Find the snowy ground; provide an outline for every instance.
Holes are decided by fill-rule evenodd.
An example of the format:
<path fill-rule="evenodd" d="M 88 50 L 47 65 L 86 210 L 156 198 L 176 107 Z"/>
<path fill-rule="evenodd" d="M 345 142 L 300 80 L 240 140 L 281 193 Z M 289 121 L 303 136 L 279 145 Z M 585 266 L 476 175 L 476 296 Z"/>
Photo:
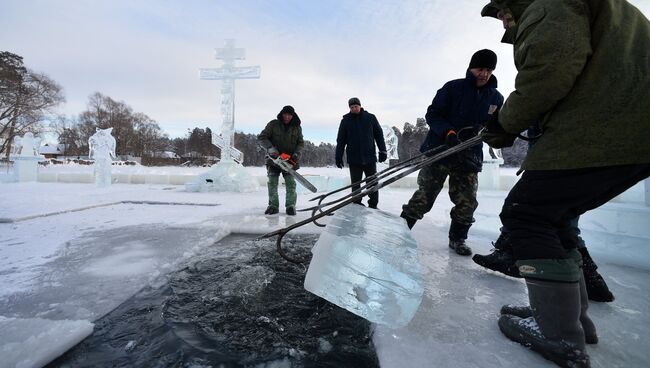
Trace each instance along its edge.
<path fill-rule="evenodd" d="M 262 215 L 266 205 L 266 189 L 251 193 L 187 193 L 182 186 L 116 185 L 103 190 L 88 184 L 34 183 L 0 183 L 0 284 L 0 367 L 22 367 L 41 366 L 91 333 L 93 322 L 119 305 L 144 286 L 163 283 L 167 273 L 182 266 L 184 261 L 201 256 L 202 251 L 230 233 L 264 233 L 287 225 L 306 217 L 301 213 L 295 217 Z M 433 209 L 414 229 L 425 279 L 425 297 L 413 321 L 406 327 L 394 331 L 377 325 L 374 339 L 382 367 L 546 367 L 552 364 L 501 336 L 496 323 L 501 304 L 527 301 L 523 282 L 480 269 L 470 259 L 450 253 L 447 247 L 450 202 L 444 191 Z M 640 205 L 610 203 L 582 217 L 583 235 L 603 275 L 617 298 L 613 304 L 592 303 L 589 309 L 601 335 L 599 344 L 588 348 L 593 367 L 650 367 L 650 344 L 645 334 L 650 321 L 650 208 Z M 475 224 L 470 233 L 469 243 L 477 253 L 487 253 L 498 233 L 498 211 L 507 192 L 481 190 Z M 379 208 L 397 215 L 412 193 L 413 189 L 389 189 L 381 191 Z M 347 175 L 347 170 L 303 168 L 303 172 Z M 311 195 L 299 195 L 298 208 L 306 206 Z M 310 225 L 298 230 L 319 233 L 320 228 Z M 264 169 L 252 168 L 254 176 Z"/>

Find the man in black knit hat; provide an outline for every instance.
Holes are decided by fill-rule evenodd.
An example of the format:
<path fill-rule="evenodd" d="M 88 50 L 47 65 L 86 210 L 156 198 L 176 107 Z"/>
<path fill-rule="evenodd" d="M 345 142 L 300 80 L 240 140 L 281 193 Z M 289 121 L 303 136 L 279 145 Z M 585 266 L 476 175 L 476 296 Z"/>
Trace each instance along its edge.
<path fill-rule="evenodd" d="M 496 67 L 497 57 L 493 51 L 486 49 L 476 51 L 472 57 L 464 79 L 459 79 L 448 82 L 438 91 L 426 113 L 426 121 L 430 128 L 429 132 L 420 149 L 423 152 L 442 146 L 453 147 L 476 133 L 490 117 L 503 103 L 504 97 L 496 90 L 497 80 L 492 73 Z M 451 223 L 449 231 L 449 247 L 460 255 L 467 256 L 473 253 L 465 242 L 470 228 L 474 221 L 473 214 L 477 207 L 478 174 L 481 170 L 483 158 L 482 145 L 477 145 L 421 169 L 418 176 L 418 188 L 407 204 L 403 205 L 402 216 L 406 221 L 410 229 L 431 209 L 448 176 L 449 178 L 449 196 L 454 205 L 451 211 Z"/>

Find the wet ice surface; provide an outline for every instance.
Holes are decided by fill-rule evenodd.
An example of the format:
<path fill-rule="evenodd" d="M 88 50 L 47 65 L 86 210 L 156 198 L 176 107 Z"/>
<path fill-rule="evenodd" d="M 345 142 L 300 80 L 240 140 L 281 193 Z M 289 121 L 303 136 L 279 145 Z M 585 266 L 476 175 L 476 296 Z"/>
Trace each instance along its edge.
<path fill-rule="evenodd" d="M 374 340 L 382 367 L 404 367 L 413 368 L 429 366 L 442 367 L 556 367 L 539 355 L 504 337 L 497 325 L 500 307 L 505 304 L 528 305 L 526 289 L 523 281 L 486 270 L 475 264 L 467 257 L 461 257 L 446 248 L 447 226 L 442 227 L 419 224 L 414 228 L 418 242 L 424 277 L 425 295 L 418 311 L 407 327 L 393 330 L 377 324 Z M 650 271 L 645 268 L 637 268 L 606 262 L 610 257 L 600 258 L 597 251 L 593 256 L 599 266 L 599 270 L 617 299 L 614 303 L 590 303 L 589 313 L 596 326 L 600 340 L 597 345 L 587 345 L 587 351 L 591 358 L 591 367 L 650 367 L 650 343 L 646 337 L 650 319 L 648 308 L 650 304 Z M 485 254 L 490 251 L 489 241 L 494 238 L 485 238 L 477 231 L 468 241 L 475 253 Z M 609 238 L 588 231 L 583 234 L 589 247 L 600 250 Z M 410 357 L 404 364 L 404 356 Z M 635 241 L 629 238 L 626 243 Z"/>
<path fill-rule="evenodd" d="M 87 319 L 92 321 L 109 312 L 148 283 L 164 282 L 165 271 L 171 272 L 183 258 L 201 251 L 182 245 L 197 243 L 201 240 L 215 236 L 213 228 L 181 228 L 158 225 L 124 227 L 107 231 L 91 231 L 78 238 L 71 241 L 53 257 L 53 261 L 42 266 L 39 278 L 35 283 L 38 287 L 35 291 L 8 298 L 0 298 L 0 309 L 3 315 L 18 318 L 30 318 L 34 316 L 50 319 Z"/>
<path fill-rule="evenodd" d="M 21 321 L 25 339 L 14 345 L 16 338 L 6 334 L 0 320 L 0 347 L 21 347 L 23 352 L 16 355 L 16 361 L 58 356 L 49 353 L 54 346 L 62 349 L 84 331 L 65 321 L 64 328 L 52 327 L 66 320 L 95 322 L 149 284 L 156 290 L 167 283 L 166 275 L 185 267 L 185 261 L 208 252 L 216 242 L 228 233 L 260 234 L 290 225 L 305 218 L 306 214 L 263 216 L 267 201 L 266 191 L 247 193 L 184 193 L 157 186 L 113 185 L 108 193 L 111 202 L 145 200 L 182 203 L 221 204 L 217 206 L 160 206 L 125 204 L 91 209 L 0 225 L 0 316 Z M 432 210 L 414 228 L 423 275 L 424 296 L 416 315 L 406 327 L 393 330 L 377 326 L 373 338 L 382 368 L 457 367 L 554 367 L 552 363 L 504 337 L 496 325 L 501 304 L 525 302 L 525 288 L 522 282 L 480 269 L 469 258 L 455 255 L 446 247 L 451 202 L 443 191 Z M 650 319 L 650 230 L 648 208 L 629 205 L 609 204 L 600 210 L 587 213 L 581 221 L 584 237 L 601 273 L 616 296 L 615 303 L 590 303 L 590 312 L 599 332 L 600 344 L 587 347 L 594 367 L 650 367 L 650 344 L 646 337 Z M 25 183 L 21 185 L 4 184 L 0 196 L 0 217 L 14 218 L 100 204 L 97 189 L 93 185 Z M 480 205 L 468 241 L 476 253 L 487 253 L 499 227 L 498 214 L 506 192 L 479 192 Z M 412 193 L 411 189 L 382 189 L 380 209 L 397 215 Z M 291 232 L 318 233 L 322 228 L 305 226 Z M 150 261 L 142 258 L 153 250 L 156 268 L 152 273 Z M 235 250 L 222 252 L 248 260 L 247 253 Z M 298 196 L 298 208 L 307 207 L 309 197 Z M 7 355 L 0 352 L 0 366 L 10 366 Z M 134 256 L 132 262 L 112 249 L 117 248 Z M 319 340 L 319 348 L 329 349 L 330 340 Z M 114 270 L 115 265 L 124 265 L 125 276 Z M 128 340 L 123 347 L 135 348 L 136 340 Z"/>
<path fill-rule="evenodd" d="M 274 240 L 256 240 L 243 236 L 229 236 L 187 263 L 186 267 L 167 276 L 169 282 L 157 288 L 146 287 L 109 314 L 95 322 L 95 332 L 79 345 L 51 364 L 50 367 L 98 367 L 111 366 L 148 367 L 155 363 L 156 367 L 197 366 L 212 366 L 235 367 L 239 366 L 326 367 L 379 367 L 371 337 L 370 323 L 304 290 L 302 285 L 306 269 L 302 266 L 286 262 L 273 250 Z M 284 238 L 284 246 L 292 255 L 309 258 L 310 249 L 318 238 L 314 234 Z"/>

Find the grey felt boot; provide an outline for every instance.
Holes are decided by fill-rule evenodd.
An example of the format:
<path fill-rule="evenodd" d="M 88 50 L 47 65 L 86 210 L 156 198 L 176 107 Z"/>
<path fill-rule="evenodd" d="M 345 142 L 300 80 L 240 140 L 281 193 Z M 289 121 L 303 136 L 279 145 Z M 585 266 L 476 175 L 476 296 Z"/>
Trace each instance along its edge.
<path fill-rule="evenodd" d="M 586 352 L 585 343 L 585 335 L 579 320 L 581 312 L 580 283 L 576 282 L 566 282 L 544 281 L 527 278 L 526 281 L 532 313 L 532 317 L 524 318 L 509 314 L 502 315 L 499 319 L 499 328 L 507 337 L 528 347 L 562 367 L 590 367 L 589 357 Z"/>
<path fill-rule="evenodd" d="M 580 320 L 585 336 L 585 342 L 588 344 L 598 344 L 598 338 L 596 328 L 593 322 L 587 313 L 588 305 L 588 299 L 584 277 L 581 277 L 580 282 L 580 297 L 581 307 Z M 500 313 L 503 315 L 506 314 L 513 315 L 522 318 L 528 318 L 534 316 L 530 306 L 526 306 L 504 305 L 501 309 Z"/>

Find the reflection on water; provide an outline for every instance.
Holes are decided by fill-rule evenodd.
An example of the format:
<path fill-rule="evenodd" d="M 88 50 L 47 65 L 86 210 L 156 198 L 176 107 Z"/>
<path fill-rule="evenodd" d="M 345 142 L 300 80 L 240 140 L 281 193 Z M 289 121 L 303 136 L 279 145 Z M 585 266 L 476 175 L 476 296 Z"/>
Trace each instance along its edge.
<path fill-rule="evenodd" d="M 170 275 L 168 284 L 156 289 L 145 288 L 96 323 L 94 334 L 48 366 L 51 367 L 304 367 L 379 367 L 371 339 L 371 330 L 368 322 L 304 290 L 303 283 L 306 270 L 303 266 L 288 263 L 275 252 L 275 239 L 261 241 L 241 236 L 233 236 L 223 240 L 211 248 L 210 254 L 203 255 L 189 266 Z M 309 257 L 311 248 L 318 238 L 314 234 L 285 238 L 284 245 L 289 253 L 301 258 Z"/>

